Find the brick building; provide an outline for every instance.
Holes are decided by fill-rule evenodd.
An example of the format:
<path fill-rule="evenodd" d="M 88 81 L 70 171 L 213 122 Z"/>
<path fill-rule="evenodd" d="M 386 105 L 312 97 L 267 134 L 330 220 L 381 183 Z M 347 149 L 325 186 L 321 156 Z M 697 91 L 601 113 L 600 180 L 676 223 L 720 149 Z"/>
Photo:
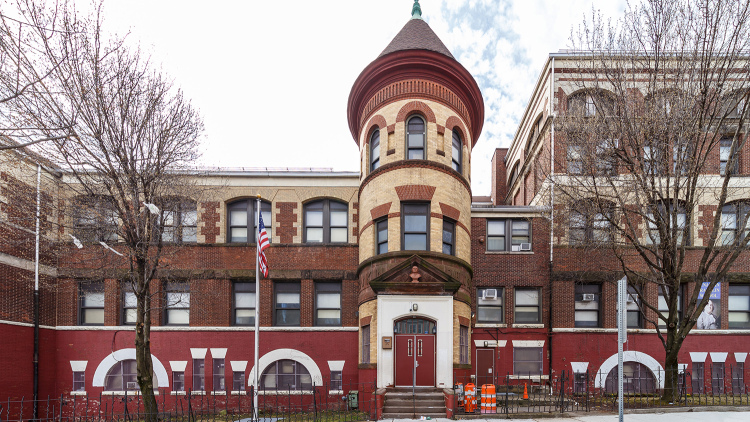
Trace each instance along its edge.
<path fill-rule="evenodd" d="M 477 83 L 416 12 L 382 53 L 363 70 L 351 89 L 347 111 L 350 130 L 360 150 L 361 172 L 213 170 L 198 176 L 210 192 L 198 201 L 186 197 L 177 202 L 162 235 L 168 240 L 166 266 L 152 288 L 159 308 L 152 313 L 152 352 L 157 386 L 177 396 L 188 390 L 240 395 L 252 384 L 253 371 L 262 371 L 262 388 L 304 390 L 324 381 L 372 382 L 380 388 L 407 386 L 449 388 L 457 381 L 498 382 L 500 376 L 525 377 L 542 384 L 561 371 L 601 373 L 594 385 L 603 389 L 617 349 L 612 284 L 602 281 L 578 292 L 577 276 L 612 258 L 602 252 L 600 257 L 570 246 L 558 223 L 551 222 L 544 188 L 549 172 L 540 152 L 558 148 L 564 157 L 564 143 L 553 144 L 553 116 L 574 92 L 553 69 L 553 55 L 544 69 L 511 147 L 494 152 L 491 196 L 474 196 L 470 184 L 471 152 L 482 132 L 484 105 Z M 98 241 L 117 245 L 105 202 L 94 202 L 100 213 L 83 212 L 58 169 L 31 153 L 5 151 L 0 171 L 0 338 L 8 339 L 0 349 L 0 400 L 32 395 L 34 248 L 34 222 L 37 163 L 41 163 L 41 212 L 39 393 L 41 397 L 98 393 L 117 395 L 134 389 L 133 298 L 118 276 L 116 260 Z M 732 283 L 720 288 L 720 319 L 740 322 L 713 330 L 697 330 L 684 345 L 680 363 L 723 363 L 744 377 L 743 363 L 750 349 L 747 320 L 750 310 L 748 284 Z M 657 383 L 663 351 L 652 326 L 632 327 L 626 360 L 645 366 Z M 262 197 L 260 209 L 272 242 L 267 254 L 271 272 L 255 292 L 255 195 Z M 583 293 L 594 295 L 584 310 L 597 315 L 593 325 L 577 326 L 576 311 Z M 253 368 L 253 323 L 260 318 L 260 368 Z M 736 264 L 737 281 L 747 270 L 745 257 Z M 70 234 L 85 243 L 80 250 L 72 244 Z M 745 160 L 740 160 L 740 175 L 749 173 Z M 260 295 L 260 309 L 253 308 L 255 295 Z"/>

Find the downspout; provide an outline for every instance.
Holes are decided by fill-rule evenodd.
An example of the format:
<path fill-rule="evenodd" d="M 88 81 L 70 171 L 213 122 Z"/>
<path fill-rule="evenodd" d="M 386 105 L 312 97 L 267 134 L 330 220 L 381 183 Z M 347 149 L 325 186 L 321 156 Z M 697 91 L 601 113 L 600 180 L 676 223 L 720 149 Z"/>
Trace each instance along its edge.
<path fill-rule="evenodd" d="M 555 185 L 554 181 L 555 175 L 555 171 L 554 160 L 555 154 L 554 97 L 555 92 L 554 88 L 555 76 L 555 58 L 552 56 L 551 63 L 550 88 L 549 114 L 551 121 L 551 127 L 550 131 L 551 135 L 550 144 L 550 179 L 551 183 L 550 196 L 550 239 L 549 248 L 550 254 L 549 258 L 548 291 L 549 309 L 548 316 L 548 339 L 547 343 L 548 353 L 548 358 L 550 365 L 550 373 L 552 364 L 552 340 L 553 336 L 552 327 L 552 323 L 553 319 L 552 314 L 552 282 L 554 250 L 554 213 Z"/>
<path fill-rule="evenodd" d="M 39 360 L 39 310 L 40 306 L 39 301 L 39 266 L 40 244 L 40 197 L 41 165 L 37 163 L 36 209 L 35 230 L 35 281 L 33 297 L 34 317 L 33 371 L 33 419 L 36 420 L 38 415 L 38 400 L 39 378 L 39 370 L 38 366 Z"/>

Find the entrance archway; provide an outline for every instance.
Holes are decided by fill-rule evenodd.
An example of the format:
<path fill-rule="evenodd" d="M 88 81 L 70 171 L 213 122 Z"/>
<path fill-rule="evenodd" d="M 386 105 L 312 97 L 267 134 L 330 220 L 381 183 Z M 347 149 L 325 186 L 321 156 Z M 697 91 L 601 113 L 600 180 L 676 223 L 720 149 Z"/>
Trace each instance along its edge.
<path fill-rule="evenodd" d="M 394 378 L 396 387 L 435 387 L 436 337 L 436 322 L 422 317 L 408 317 L 394 322 L 395 350 Z"/>

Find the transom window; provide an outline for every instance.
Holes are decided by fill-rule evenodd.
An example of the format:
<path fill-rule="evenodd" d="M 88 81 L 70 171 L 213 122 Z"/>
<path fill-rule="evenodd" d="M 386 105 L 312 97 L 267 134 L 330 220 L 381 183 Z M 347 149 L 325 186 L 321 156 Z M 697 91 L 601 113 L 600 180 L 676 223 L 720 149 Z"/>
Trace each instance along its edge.
<path fill-rule="evenodd" d="M 429 203 L 403 203 L 402 208 L 402 250 L 429 250 Z"/>
<path fill-rule="evenodd" d="M 245 325 L 250 326 L 255 324 L 255 309 L 256 301 L 255 282 L 233 282 L 234 294 L 234 325 Z"/>
<path fill-rule="evenodd" d="M 719 243 L 722 245 L 732 245 L 738 237 L 740 242 L 744 241 L 750 233 L 750 207 L 750 203 L 742 201 L 727 204 L 722 208 L 721 223 L 722 228 Z"/>
<path fill-rule="evenodd" d="M 308 391 L 312 389 L 312 379 L 310 373 L 301 363 L 291 360 L 280 360 L 270 364 L 263 372 L 261 376 L 261 388 L 265 390 Z"/>
<path fill-rule="evenodd" d="M 276 326 L 300 326 L 300 301 L 301 283 L 275 283 L 274 314 L 274 322 Z"/>
<path fill-rule="evenodd" d="M 74 232 L 76 237 L 83 242 L 116 242 L 118 239 L 118 214 L 112 198 L 103 196 L 90 196 L 88 197 L 78 197 L 74 202 L 75 209 L 74 222 Z"/>
<path fill-rule="evenodd" d="M 256 205 L 257 201 L 253 199 L 247 199 L 230 203 L 227 207 L 229 217 L 228 238 L 230 243 L 255 243 L 257 239 L 256 212 Z M 270 241 L 272 237 L 272 218 L 271 203 L 266 201 L 261 201 L 261 211 L 265 227 Z M 252 233 L 248 233 L 248 228 L 252 228 Z"/>
<path fill-rule="evenodd" d="M 380 131 L 376 127 L 371 136 L 369 144 L 370 144 L 370 171 L 376 170 L 380 165 Z"/>
<path fill-rule="evenodd" d="M 477 323 L 485 323 L 496 324 L 504 322 L 504 288 L 477 288 Z"/>
<path fill-rule="evenodd" d="M 305 242 L 310 243 L 344 243 L 348 241 L 348 204 L 332 200 L 326 199 L 308 203 L 304 206 L 305 218 Z"/>
<path fill-rule="evenodd" d="M 342 286 L 340 282 L 332 283 L 315 283 L 315 325 L 322 326 L 341 326 L 341 290 Z"/>
<path fill-rule="evenodd" d="M 452 166 L 454 170 L 460 173 L 462 172 L 462 141 L 460 135 L 455 128 L 452 132 Z"/>
<path fill-rule="evenodd" d="M 105 301 L 104 282 L 82 282 L 79 286 L 79 325 L 104 325 L 104 307 Z"/>
<path fill-rule="evenodd" d="M 436 326 L 434 322 L 429 320 L 418 318 L 408 318 L 395 322 L 394 327 L 394 334 L 436 334 Z"/>
<path fill-rule="evenodd" d="M 160 223 L 162 229 L 161 233 L 162 241 L 167 242 L 197 242 L 197 212 L 196 203 L 191 201 L 183 201 L 171 200 L 165 202 L 162 206 L 163 208 Z"/>
<path fill-rule="evenodd" d="M 376 254 L 382 254 L 388 252 L 388 221 L 387 217 L 379 220 L 375 223 L 376 231 Z"/>
<path fill-rule="evenodd" d="M 528 289 L 520 288 L 515 290 L 515 312 L 514 323 L 541 323 L 541 308 L 540 293 L 539 289 Z"/>
<path fill-rule="evenodd" d="M 425 135 L 425 124 L 423 119 L 418 116 L 412 116 L 407 123 L 407 159 L 424 159 Z"/>

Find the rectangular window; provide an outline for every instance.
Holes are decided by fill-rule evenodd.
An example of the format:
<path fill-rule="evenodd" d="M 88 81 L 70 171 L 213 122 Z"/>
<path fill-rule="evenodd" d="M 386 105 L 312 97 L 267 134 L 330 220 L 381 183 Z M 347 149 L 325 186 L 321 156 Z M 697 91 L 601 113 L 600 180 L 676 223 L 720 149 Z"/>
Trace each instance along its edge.
<path fill-rule="evenodd" d="M 584 165 L 583 162 L 583 147 L 579 145 L 568 145 L 567 150 L 568 172 L 570 174 L 582 174 Z"/>
<path fill-rule="evenodd" d="M 504 311 L 503 307 L 504 303 L 504 292 L 503 288 L 479 288 L 477 291 L 477 323 L 499 324 L 504 322 Z"/>
<path fill-rule="evenodd" d="M 444 219 L 443 222 L 442 249 L 442 253 L 449 255 L 455 255 L 455 222 L 448 219 Z"/>
<path fill-rule="evenodd" d="M 733 394 L 745 394 L 744 371 L 744 362 L 736 362 L 732 369 L 732 390 Z"/>
<path fill-rule="evenodd" d="M 600 311 L 601 285 L 596 284 L 594 285 L 575 285 L 575 327 L 600 327 Z"/>
<path fill-rule="evenodd" d="M 370 364 L 370 325 L 366 325 L 361 328 L 361 353 L 362 359 L 361 363 L 366 364 Z"/>
<path fill-rule="evenodd" d="M 170 201 L 167 203 L 163 204 L 162 216 L 160 221 L 162 237 L 162 241 L 167 242 L 197 242 L 197 211 L 195 202 L 186 201 L 182 202 L 178 201 Z"/>
<path fill-rule="evenodd" d="M 320 326 L 341 326 L 341 292 L 342 286 L 340 282 L 334 283 L 315 283 L 315 325 Z"/>
<path fill-rule="evenodd" d="M 132 289 L 132 285 L 128 282 L 124 282 L 123 285 L 123 297 L 122 301 L 123 309 L 122 313 L 123 317 L 122 322 L 123 324 L 128 325 L 135 324 L 137 320 L 137 299 L 135 294 Z"/>
<path fill-rule="evenodd" d="M 724 380 L 725 376 L 724 372 L 725 368 L 724 362 L 713 362 L 712 365 L 711 377 L 712 381 L 712 394 L 724 394 Z"/>
<path fill-rule="evenodd" d="M 225 359 L 219 359 L 213 358 L 213 391 L 226 391 L 225 378 Z"/>
<path fill-rule="evenodd" d="M 540 293 L 539 289 L 515 289 L 515 302 L 514 323 L 541 323 L 541 308 Z"/>
<path fill-rule="evenodd" d="M 727 169 L 729 165 L 731 154 L 732 138 L 724 138 L 720 140 L 720 173 L 722 176 L 726 174 Z M 734 175 L 737 174 L 737 161 L 736 158 L 734 164 L 730 169 L 730 174 Z"/>
<path fill-rule="evenodd" d="M 469 364 L 469 331 L 468 327 L 461 325 L 460 328 L 460 339 L 459 343 L 460 351 L 460 364 Z"/>
<path fill-rule="evenodd" d="M 543 347 L 516 347 L 513 349 L 514 359 L 514 375 L 523 376 L 535 376 L 542 375 L 543 369 L 543 363 L 542 359 L 543 351 Z"/>
<path fill-rule="evenodd" d="M 79 286 L 79 325 L 104 325 L 104 305 L 105 299 L 104 286 L 104 282 L 82 282 Z"/>
<path fill-rule="evenodd" d="M 342 371 L 331 371 L 330 390 L 337 391 L 342 391 L 343 389 L 342 375 Z"/>
<path fill-rule="evenodd" d="M 651 146 L 643 146 L 643 162 L 644 174 L 657 175 L 662 173 L 662 162 L 661 158 L 662 154 L 658 148 Z"/>
<path fill-rule="evenodd" d="M 233 373 L 233 382 L 232 391 L 245 391 L 245 373 L 240 371 L 236 371 L 234 372 Z"/>
<path fill-rule="evenodd" d="M 375 225 L 376 227 L 376 234 L 377 240 L 376 249 L 376 253 L 379 254 L 388 253 L 388 221 L 386 217 L 384 219 L 377 221 Z"/>
<path fill-rule="evenodd" d="M 429 219 L 430 215 L 429 204 L 425 203 L 404 203 L 402 206 L 402 250 L 429 250 Z"/>
<path fill-rule="evenodd" d="M 729 293 L 728 310 L 728 327 L 731 329 L 750 329 L 750 285 L 734 285 L 730 284 L 728 292 Z"/>
<path fill-rule="evenodd" d="M 256 301 L 255 282 L 233 282 L 234 296 L 234 325 L 254 326 L 256 313 L 255 310 Z"/>
<path fill-rule="evenodd" d="M 275 283 L 274 311 L 274 324 L 277 326 L 300 326 L 300 301 L 301 283 Z"/>
<path fill-rule="evenodd" d="M 704 393 L 704 362 L 692 362 L 692 384 L 693 394 L 700 394 Z"/>
<path fill-rule="evenodd" d="M 668 318 L 669 310 L 666 297 L 664 294 L 664 287 L 660 286 L 659 288 L 658 303 L 658 309 L 661 314 L 666 318 Z M 677 305 L 678 321 L 680 321 L 682 317 L 682 289 L 680 286 L 677 299 Z M 666 324 L 663 320 L 659 319 L 659 328 L 666 328 Z"/>
<path fill-rule="evenodd" d="M 582 372 L 574 372 L 573 389 L 573 393 L 586 393 L 586 388 L 587 374 Z"/>
<path fill-rule="evenodd" d="M 85 372 L 83 371 L 74 371 L 73 374 L 73 384 L 72 391 L 79 392 L 85 391 Z"/>
<path fill-rule="evenodd" d="M 205 359 L 193 359 L 193 381 L 192 390 L 197 391 L 205 391 Z"/>
<path fill-rule="evenodd" d="M 190 318 L 190 297 L 189 284 L 185 282 L 168 282 L 166 288 L 165 324 L 170 325 L 188 325 Z"/>
<path fill-rule="evenodd" d="M 172 390 L 175 391 L 185 391 L 185 375 L 184 371 L 174 371 L 173 374 L 173 383 Z"/>
<path fill-rule="evenodd" d="M 636 288 L 632 286 L 628 286 L 628 295 L 626 304 L 627 318 L 627 328 L 642 328 L 642 323 L 640 305 L 640 296 Z"/>
<path fill-rule="evenodd" d="M 507 251 L 516 252 L 531 251 L 530 222 L 524 219 L 510 219 L 506 220 L 487 220 L 487 251 Z"/>

